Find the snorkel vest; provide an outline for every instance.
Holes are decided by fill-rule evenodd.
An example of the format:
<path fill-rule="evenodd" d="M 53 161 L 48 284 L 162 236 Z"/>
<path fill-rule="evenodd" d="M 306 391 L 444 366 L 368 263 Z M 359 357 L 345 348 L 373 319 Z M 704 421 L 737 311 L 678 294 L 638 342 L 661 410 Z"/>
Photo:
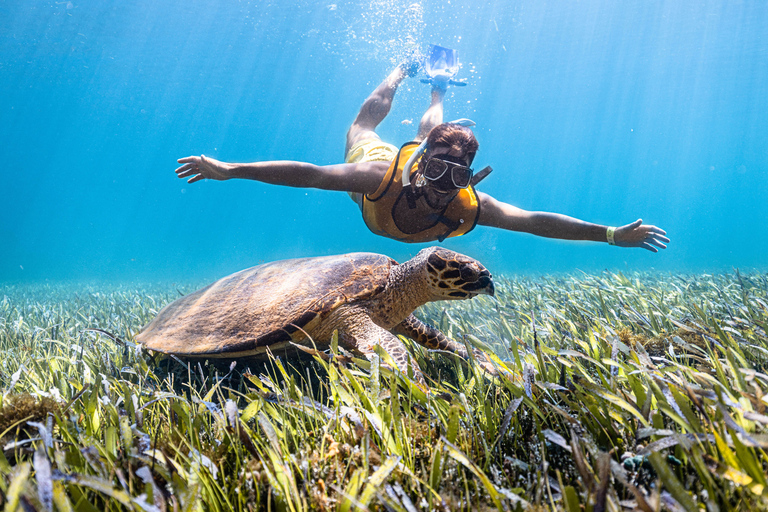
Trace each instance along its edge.
<path fill-rule="evenodd" d="M 419 142 L 410 142 L 403 145 L 389 168 L 377 190 L 372 194 L 366 194 L 363 198 L 361 208 L 364 221 L 372 232 L 403 242 L 416 243 L 442 241 L 446 238 L 464 235 L 476 226 L 479 216 L 479 205 L 476 193 L 472 185 L 460 190 L 448 204 L 441 209 L 433 209 L 426 215 L 416 214 L 417 201 L 421 203 L 420 213 L 426 204 L 425 199 L 409 185 L 403 186 L 403 170 L 407 164 L 415 163 L 411 157 L 419 148 Z M 409 183 L 411 177 L 415 172 L 415 167 L 406 177 Z"/>

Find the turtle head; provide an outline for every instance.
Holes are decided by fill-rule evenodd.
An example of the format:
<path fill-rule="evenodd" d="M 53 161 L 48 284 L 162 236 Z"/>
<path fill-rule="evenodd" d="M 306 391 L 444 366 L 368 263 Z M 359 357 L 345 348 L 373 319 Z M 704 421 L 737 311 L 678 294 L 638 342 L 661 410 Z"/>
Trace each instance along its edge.
<path fill-rule="evenodd" d="M 441 247 L 431 247 L 421 251 L 417 257 L 423 260 L 429 288 L 435 300 L 455 300 L 471 298 L 479 294 L 494 295 L 494 285 L 491 273 L 480 263 L 472 258 Z"/>

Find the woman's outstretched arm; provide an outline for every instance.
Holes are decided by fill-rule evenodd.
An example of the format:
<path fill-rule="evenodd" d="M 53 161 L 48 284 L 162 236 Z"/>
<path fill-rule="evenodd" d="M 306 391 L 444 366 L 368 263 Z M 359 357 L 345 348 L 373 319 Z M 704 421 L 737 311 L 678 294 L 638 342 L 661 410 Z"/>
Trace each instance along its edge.
<path fill-rule="evenodd" d="M 571 240 L 583 240 L 599 242 L 609 242 L 609 226 L 594 224 L 556 213 L 527 211 L 497 200 L 490 195 L 477 192 L 480 203 L 480 213 L 479 224 L 508 230 L 525 232 L 544 237 Z M 655 226 L 642 224 L 642 219 L 613 229 L 613 237 L 615 245 L 623 247 L 639 247 L 654 252 L 666 248 L 666 244 L 670 241 L 665 231 Z"/>
<path fill-rule="evenodd" d="M 305 162 L 287 161 L 271 161 L 248 163 L 226 163 L 202 155 L 182 158 L 177 161 L 182 164 L 175 172 L 179 178 L 186 178 L 190 184 L 203 179 L 226 180 L 235 178 L 249 179 L 271 184 L 295 187 L 365 193 L 373 193 L 381 182 L 389 166 L 389 162 L 371 162 L 351 164 L 339 164 L 320 166 Z"/>

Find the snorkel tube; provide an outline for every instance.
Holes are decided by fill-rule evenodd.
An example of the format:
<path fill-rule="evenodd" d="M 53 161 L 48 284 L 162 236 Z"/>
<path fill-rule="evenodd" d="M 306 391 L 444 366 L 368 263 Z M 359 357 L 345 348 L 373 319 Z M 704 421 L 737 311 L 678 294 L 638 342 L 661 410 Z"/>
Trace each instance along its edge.
<path fill-rule="evenodd" d="M 410 176 L 411 170 L 416 161 L 425 153 L 427 144 L 427 137 L 419 145 L 417 148 L 406 162 L 403 168 L 401 178 L 403 187 L 410 186 Z M 469 119 L 465 118 L 461 118 L 450 122 L 449 124 L 457 124 L 466 127 L 471 127 L 476 125 L 476 123 Z"/>

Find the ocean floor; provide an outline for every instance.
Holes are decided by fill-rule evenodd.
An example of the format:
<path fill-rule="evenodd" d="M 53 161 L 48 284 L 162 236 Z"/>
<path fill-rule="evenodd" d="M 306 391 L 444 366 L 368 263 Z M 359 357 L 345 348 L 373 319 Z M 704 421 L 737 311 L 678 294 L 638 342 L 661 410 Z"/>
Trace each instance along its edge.
<path fill-rule="evenodd" d="M 608 272 L 534 277 L 496 276 L 497 296 L 428 304 L 415 314 L 455 340 L 490 353 L 498 375 L 485 374 L 478 365 L 406 342 L 428 381 L 425 388 L 386 366 L 386 357 L 368 362 L 336 350 L 300 360 L 280 355 L 264 362 L 240 360 L 216 364 L 157 357 L 139 349 L 132 338 L 167 303 L 206 284 L 76 284 L 0 285 L 0 497 L 6 510 L 256 510 L 568 510 L 767 510 L 768 506 L 768 274 L 624 274 Z"/>

